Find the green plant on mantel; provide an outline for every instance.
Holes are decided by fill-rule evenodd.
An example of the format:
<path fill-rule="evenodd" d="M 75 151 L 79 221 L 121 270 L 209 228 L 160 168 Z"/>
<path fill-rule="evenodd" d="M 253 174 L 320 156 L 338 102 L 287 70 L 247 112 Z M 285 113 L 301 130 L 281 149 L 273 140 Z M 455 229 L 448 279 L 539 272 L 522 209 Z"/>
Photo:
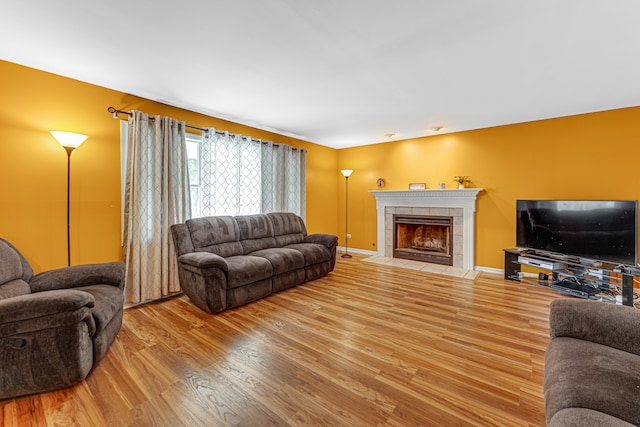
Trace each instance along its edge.
<path fill-rule="evenodd" d="M 469 176 L 454 176 L 454 182 L 456 182 L 461 186 L 463 186 L 468 183 L 471 183 L 471 181 L 469 178 Z"/>

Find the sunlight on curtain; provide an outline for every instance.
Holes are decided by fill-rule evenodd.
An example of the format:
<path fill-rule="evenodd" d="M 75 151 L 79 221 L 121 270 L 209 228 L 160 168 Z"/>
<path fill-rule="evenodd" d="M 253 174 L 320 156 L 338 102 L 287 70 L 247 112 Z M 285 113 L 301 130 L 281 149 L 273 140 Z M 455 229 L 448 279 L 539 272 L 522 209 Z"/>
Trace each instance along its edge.
<path fill-rule="evenodd" d="M 203 135 L 200 161 L 201 209 L 193 209 L 204 216 L 221 215 L 243 215 L 281 211 L 293 212 L 304 218 L 306 201 L 305 185 L 306 151 L 281 144 L 274 144 L 224 132 L 217 132 L 212 128 Z"/>
<path fill-rule="evenodd" d="M 201 212 L 203 216 L 224 215 L 239 215 L 259 212 L 260 206 L 260 156 L 259 145 L 248 143 L 239 135 L 222 134 L 210 131 L 204 134 L 201 151 L 201 199 L 202 207 Z"/>
<path fill-rule="evenodd" d="M 127 269 L 125 292 L 126 303 L 130 305 L 167 296 L 180 291 L 175 253 L 169 227 L 173 224 L 184 222 L 190 215 L 189 185 L 185 141 L 185 123 L 159 116 L 151 117 L 139 111 L 133 111 L 128 123 L 128 144 L 126 178 L 126 188 L 124 204 L 124 256 Z"/>

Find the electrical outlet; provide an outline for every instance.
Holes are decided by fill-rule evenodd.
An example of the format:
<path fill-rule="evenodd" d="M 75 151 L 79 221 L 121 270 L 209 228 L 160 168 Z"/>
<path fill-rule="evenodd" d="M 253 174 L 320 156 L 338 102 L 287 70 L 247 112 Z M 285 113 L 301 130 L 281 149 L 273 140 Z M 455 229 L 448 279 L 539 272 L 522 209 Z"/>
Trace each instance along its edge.
<path fill-rule="evenodd" d="M 346 236 L 347 238 L 351 238 L 352 237 L 350 233 L 347 233 Z"/>

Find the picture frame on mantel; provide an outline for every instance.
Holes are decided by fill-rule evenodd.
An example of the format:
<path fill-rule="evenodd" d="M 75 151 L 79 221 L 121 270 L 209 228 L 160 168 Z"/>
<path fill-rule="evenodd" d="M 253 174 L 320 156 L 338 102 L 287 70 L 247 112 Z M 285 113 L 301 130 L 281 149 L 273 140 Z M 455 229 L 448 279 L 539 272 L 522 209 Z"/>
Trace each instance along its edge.
<path fill-rule="evenodd" d="M 426 188 L 426 183 L 410 183 L 409 186 L 409 190 L 425 190 Z"/>

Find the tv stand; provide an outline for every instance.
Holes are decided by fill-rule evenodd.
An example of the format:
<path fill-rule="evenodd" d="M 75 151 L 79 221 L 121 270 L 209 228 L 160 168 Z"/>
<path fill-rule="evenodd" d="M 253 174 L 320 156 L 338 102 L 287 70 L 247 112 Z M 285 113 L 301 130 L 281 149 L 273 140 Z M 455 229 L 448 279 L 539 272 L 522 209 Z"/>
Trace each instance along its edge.
<path fill-rule="evenodd" d="M 630 266 L 618 266 L 604 262 L 589 260 L 558 254 L 552 254 L 526 249 L 505 249 L 504 274 L 504 279 L 527 282 L 550 287 L 563 292 L 562 281 L 572 278 L 586 284 L 595 286 L 603 293 L 610 292 L 610 286 L 614 286 L 621 288 L 622 294 L 622 305 L 633 306 L 633 291 L 634 277 L 640 276 L 640 270 Z M 522 265 L 527 265 L 541 270 L 537 280 L 525 278 L 522 272 Z M 585 298 L 596 299 L 599 297 L 587 293 L 573 292 L 568 287 L 565 293 Z"/>

